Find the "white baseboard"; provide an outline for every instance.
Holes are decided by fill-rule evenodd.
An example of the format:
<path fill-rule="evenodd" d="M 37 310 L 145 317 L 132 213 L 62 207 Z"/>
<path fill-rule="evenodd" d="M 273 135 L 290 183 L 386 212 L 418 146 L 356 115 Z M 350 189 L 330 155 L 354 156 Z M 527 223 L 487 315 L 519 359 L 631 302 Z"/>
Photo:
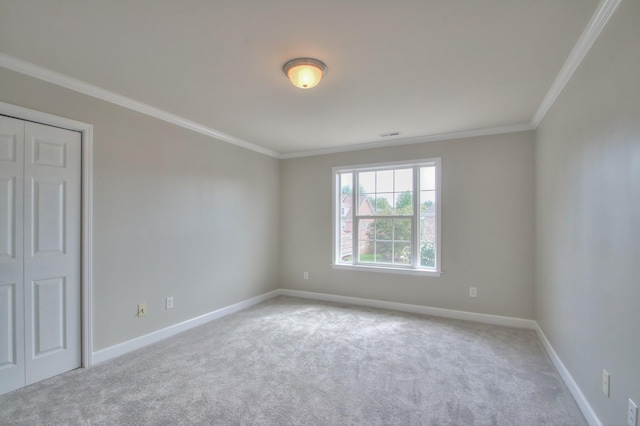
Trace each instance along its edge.
<path fill-rule="evenodd" d="M 443 317 L 521 328 L 535 329 L 535 322 L 531 320 L 475 313 L 400 303 L 327 294 L 285 289 L 278 289 L 272 291 L 171 326 L 92 353 L 92 365 L 96 365 L 162 340 L 211 321 L 239 311 L 279 295 L 349 304 Z"/>
<path fill-rule="evenodd" d="M 589 425 L 594 426 L 601 426 L 603 425 L 595 413 L 577 384 L 551 345 L 546 336 L 537 322 L 535 322 L 535 329 L 546 351 L 557 370 L 573 396 Z"/>
<path fill-rule="evenodd" d="M 217 310 L 154 332 L 92 353 L 92 357 L 93 365 L 101 363 L 162 340 L 211 321 L 239 311 L 274 297 L 280 294 L 280 290 L 275 290 Z"/>
<path fill-rule="evenodd" d="M 416 305 L 344 296 L 287 289 L 280 289 L 278 294 L 287 296 L 341 303 L 357 305 L 413 313 L 484 323 L 520 328 L 531 329 L 535 329 L 535 322 L 532 320 L 476 313 Z"/>

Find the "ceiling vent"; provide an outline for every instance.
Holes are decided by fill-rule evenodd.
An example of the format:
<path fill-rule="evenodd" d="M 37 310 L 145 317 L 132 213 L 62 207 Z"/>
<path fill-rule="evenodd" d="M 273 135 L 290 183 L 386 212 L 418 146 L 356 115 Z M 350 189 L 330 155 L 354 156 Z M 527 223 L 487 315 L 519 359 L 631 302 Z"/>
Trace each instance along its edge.
<path fill-rule="evenodd" d="M 384 133 L 379 134 L 380 137 L 383 138 L 397 136 L 401 135 L 400 134 L 400 132 L 396 131 L 392 132 Z"/>

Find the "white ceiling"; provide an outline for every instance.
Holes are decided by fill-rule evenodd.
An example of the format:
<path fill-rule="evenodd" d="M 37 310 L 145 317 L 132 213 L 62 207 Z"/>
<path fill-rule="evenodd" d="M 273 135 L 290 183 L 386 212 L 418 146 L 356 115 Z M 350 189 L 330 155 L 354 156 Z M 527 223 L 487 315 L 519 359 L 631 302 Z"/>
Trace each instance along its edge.
<path fill-rule="evenodd" d="M 351 145 L 381 142 L 380 133 L 399 131 L 403 139 L 530 123 L 598 5 L 596 0 L 161 0 L 100 1 L 0 0 L 0 52 L 66 75 L 191 120 L 209 128 L 287 156 L 303 152 L 336 149 Z M 286 60 L 301 56 L 318 58 L 328 65 L 328 72 L 316 89 L 299 90 L 289 83 L 281 69 Z"/>

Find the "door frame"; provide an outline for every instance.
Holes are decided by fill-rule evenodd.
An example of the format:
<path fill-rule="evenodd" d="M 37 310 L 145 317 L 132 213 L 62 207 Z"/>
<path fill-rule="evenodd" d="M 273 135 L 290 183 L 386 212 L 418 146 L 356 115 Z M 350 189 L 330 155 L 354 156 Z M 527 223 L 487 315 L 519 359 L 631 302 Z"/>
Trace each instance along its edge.
<path fill-rule="evenodd" d="M 35 122 L 43 124 L 80 132 L 81 136 L 81 222 L 81 316 L 81 351 L 82 367 L 87 368 L 93 365 L 92 293 L 93 249 L 93 227 L 92 223 L 93 203 L 93 125 L 14 105 L 0 102 L 0 115 L 4 115 L 18 119 Z"/>

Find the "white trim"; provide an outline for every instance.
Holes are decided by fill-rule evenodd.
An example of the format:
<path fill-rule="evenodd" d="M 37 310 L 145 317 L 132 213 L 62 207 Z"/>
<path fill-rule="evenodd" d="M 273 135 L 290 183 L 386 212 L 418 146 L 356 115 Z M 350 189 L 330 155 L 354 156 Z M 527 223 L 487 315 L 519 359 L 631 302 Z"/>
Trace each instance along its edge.
<path fill-rule="evenodd" d="M 335 263 L 331 265 L 333 269 L 366 272 L 375 272 L 407 275 L 422 276 L 439 277 L 444 273 L 441 271 L 416 268 L 398 267 L 387 267 L 374 265 L 370 265 L 361 263 L 357 264 L 341 264 Z"/>
<path fill-rule="evenodd" d="M 229 143 L 279 159 L 281 155 L 274 151 L 251 143 L 187 119 L 163 110 L 82 81 L 11 56 L 0 52 L 0 66 L 74 91 L 156 118 L 167 122 L 208 136 Z"/>
<path fill-rule="evenodd" d="M 534 329 L 535 323 L 533 320 L 493 315 L 454 310 L 393 302 L 329 294 L 286 289 L 280 289 L 279 295 L 332 302 L 348 304 L 420 314 L 462 320 L 527 329 Z"/>
<path fill-rule="evenodd" d="M 531 121 L 531 128 L 537 128 L 546 114 L 552 106 L 578 67 L 579 66 L 620 3 L 622 0 L 601 0 L 594 14 L 571 52 Z"/>
<path fill-rule="evenodd" d="M 281 159 L 287 159 L 330 154 L 355 151 L 406 145 L 466 138 L 520 132 L 527 131 L 536 129 L 529 123 L 469 130 L 408 138 L 402 138 L 389 141 L 372 142 L 331 148 L 296 152 L 283 154 L 279 155 Z"/>
<path fill-rule="evenodd" d="M 537 322 L 534 322 L 534 328 L 552 362 L 558 371 L 560 375 L 572 394 L 589 425 L 594 426 L 601 426 L 603 425 L 588 402 L 581 390 L 555 351 L 541 328 Z"/>
<path fill-rule="evenodd" d="M 94 365 L 104 362 L 149 345 L 206 323 L 239 311 L 280 295 L 280 290 L 276 290 L 236 303 L 197 317 L 133 339 L 92 353 Z"/>
<path fill-rule="evenodd" d="M 105 101 L 214 138 L 229 143 L 279 159 L 286 159 L 386 147 L 456 139 L 533 130 L 532 124 L 527 123 L 430 135 L 359 144 L 333 148 L 297 152 L 282 154 L 272 150 L 235 137 L 174 114 L 77 79 L 0 52 L 0 67 L 8 69 Z"/>
<path fill-rule="evenodd" d="M 82 367 L 88 367 L 92 365 L 93 330 L 92 325 L 92 285 L 93 247 L 92 243 L 93 231 L 92 215 L 93 209 L 93 126 L 89 124 L 1 102 L 0 103 L 0 114 L 24 120 L 31 121 L 81 132 L 82 162 L 81 193 L 82 228 L 81 235 L 81 277 L 82 307 L 81 320 L 82 324 L 81 341 Z"/>
<path fill-rule="evenodd" d="M 333 245 L 332 267 L 336 269 L 392 273 L 438 277 L 442 275 L 441 262 L 441 175 L 442 164 L 441 157 L 387 162 L 345 166 L 337 166 L 332 168 L 334 193 L 332 205 L 333 209 L 332 223 L 333 233 L 332 241 Z M 436 173 L 435 191 L 436 195 L 436 258 L 435 267 L 430 269 L 419 267 L 418 256 L 413 258 L 411 265 L 401 266 L 359 262 L 355 255 L 350 263 L 341 262 L 342 250 L 340 239 L 342 234 L 341 223 L 341 204 L 342 194 L 339 176 L 341 172 L 353 173 L 352 182 L 352 255 L 358 246 L 359 221 L 380 218 L 398 218 L 403 216 L 363 216 L 357 214 L 356 200 L 359 195 L 359 189 L 358 172 L 369 171 L 391 170 L 404 166 L 411 167 L 413 171 L 413 196 L 417 201 L 420 190 L 420 167 L 427 166 L 435 167 Z M 411 237 L 412 247 L 418 247 L 418 235 L 420 230 L 419 219 L 419 209 L 418 202 L 413 202 L 414 209 L 411 218 L 413 231 Z"/>
<path fill-rule="evenodd" d="M 82 281 L 87 285 L 83 285 L 82 302 L 83 309 L 82 316 L 82 351 L 83 367 L 87 368 L 93 366 L 93 324 L 92 320 L 93 304 L 92 280 L 93 274 L 93 182 L 93 125 L 83 132 L 82 139 L 82 246 Z"/>

